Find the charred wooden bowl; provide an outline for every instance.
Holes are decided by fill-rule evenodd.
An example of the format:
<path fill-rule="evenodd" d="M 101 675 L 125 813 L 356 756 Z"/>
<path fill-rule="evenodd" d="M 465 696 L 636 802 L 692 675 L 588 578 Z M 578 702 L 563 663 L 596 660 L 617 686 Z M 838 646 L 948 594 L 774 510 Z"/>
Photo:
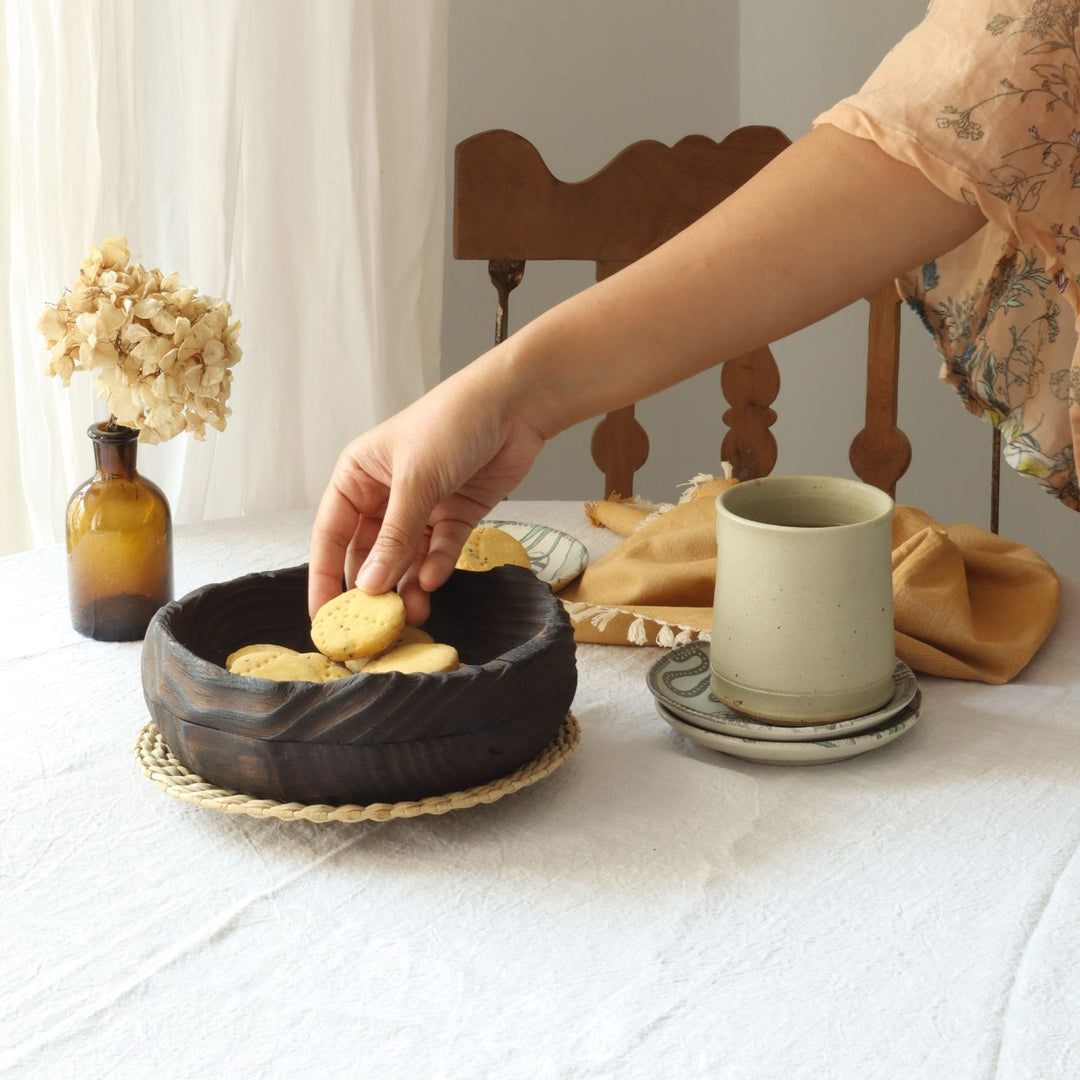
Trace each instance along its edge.
<path fill-rule="evenodd" d="M 425 628 L 438 640 L 456 646 L 464 667 L 446 674 L 359 674 L 327 683 L 277 682 L 232 674 L 223 667 L 227 654 L 248 643 L 267 642 L 312 651 L 306 602 L 307 566 L 211 584 L 161 608 L 147 629 L 142 660 L 143 690 L 150 713 L 173 753 L 186 767 L 212 783 L 258 797 L 306 803 L 350 803 L 397 802 L 457 791 L 502 777 L 537 756 L 556 736 L 573 700 L 577 680 L 571 623 L 557 597 L 528 570 L 507 565 L 484 573 L 457 571 L 431 598 L 431 616 Z"/>

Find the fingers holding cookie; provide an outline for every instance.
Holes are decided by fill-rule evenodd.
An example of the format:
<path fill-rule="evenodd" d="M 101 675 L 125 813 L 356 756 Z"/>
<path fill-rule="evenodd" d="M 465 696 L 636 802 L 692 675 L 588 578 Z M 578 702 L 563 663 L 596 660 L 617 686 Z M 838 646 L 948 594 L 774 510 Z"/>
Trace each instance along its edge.
<path fill-rule="evenodd" d="M 405 605 L 406 620 L 409 625 L 422 625 L 430 616 L 430 600 L 428 592 L 420 582 L 421 571 L 428 557 L 431 539 L 431 527 L 424 532 L 421 547 L 416 559 L 399 581 L 396 590 Z"/>
<path fill-rule="evenodd" d="M 365 516 L 360 518 L 353 536 L 345 552 L 344 571 L 345 589 L 354 587 L 357 575 L 378 534 L 380 519 L 372 516 Z"/>
<path fill-rule="evenodd" d="M 357 673 L 398 671 L 406 673 L 455 671 L 461 664 L 454 647 L 435 643 L 430 633 L 405 623 L 405 604 L 397 593 L 368 594 L 356 588 L 339 594 L 321 606 L 311 623 L 311 638 L 318 652 L 301 653 L 287 647 L 270 644 L 254 644 L 238 648 L 226 658 L 226 667 L 230 672 L 251 677 L 284 681 L 328 682 Z"/>
<path fill-rule="evenodd" d="M 391 472 L 377 457 L 361 453 L 361 440 L 355 440 L 340 453 L 329 482 L 320 499 L 312 529 L 309 561 L 308 610 L 311 617 L 327 602 L 342 591 L 343 578 L 352 587 L 361 559 L 366 559 L 379 535 L 388 504 Z M 392 587 L 394 581 L 389 581 L 371 591 L 383 591 Z"/>
<path fill-rule="evenodd" d="M 467 521 L 453 518 L 445 518 L 434 522 L 427 556 L 419 570 L 419 584 L 428 592 L 432 592 L 444 583 L 455 568 L 457 560 L 475 527 Z"/>

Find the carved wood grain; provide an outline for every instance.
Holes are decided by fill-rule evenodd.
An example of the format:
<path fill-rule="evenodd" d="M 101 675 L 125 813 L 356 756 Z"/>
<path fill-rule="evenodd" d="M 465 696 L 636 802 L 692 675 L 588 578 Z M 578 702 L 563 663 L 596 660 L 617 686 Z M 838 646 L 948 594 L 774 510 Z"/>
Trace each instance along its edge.
<path fill-rule="evenodd" d="M 258 640 L 311 651 L 306 565 L 209 584 L 162 608 L 151 622 L 142 651 L 142 688 L 151 715 L 180 762 L 212 783 L 262 797 L 303 802 L 391 802 L 458 790 L 501 777 L 535 756 L 555 736 L 575 695 L 577 683 L 572 625 L 556 595 L 530 571 L 505 565 L 483 573 L 456 570 L 432 598 L 428 629 L 437 640 L 454 645 L 466 667 L 443 674 L 357 674 L 328 683 L 278 682 L 230 674 L 222 664 L 238 645 Z"/>

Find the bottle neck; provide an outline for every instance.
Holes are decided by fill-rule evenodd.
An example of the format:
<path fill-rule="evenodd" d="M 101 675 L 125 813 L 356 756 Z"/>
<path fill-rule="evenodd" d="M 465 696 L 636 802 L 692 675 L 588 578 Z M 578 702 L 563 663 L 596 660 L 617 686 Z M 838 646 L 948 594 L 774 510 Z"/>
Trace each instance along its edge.
<path fill-rule="evenodd" d="M 96 472 L 102 478 L 134 479 L 137 475 L 136 462 L 137 458 L 138 430 L 118 427 L 111 431 L 104 422 L 90 426 L 88 433 L 93 442 L 94 448 Z"/>

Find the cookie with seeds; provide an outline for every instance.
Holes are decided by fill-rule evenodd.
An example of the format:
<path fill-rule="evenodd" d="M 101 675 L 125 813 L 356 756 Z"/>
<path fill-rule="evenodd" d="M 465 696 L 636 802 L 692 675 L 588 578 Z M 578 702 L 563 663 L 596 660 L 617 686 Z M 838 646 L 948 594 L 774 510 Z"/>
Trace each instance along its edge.
<path fill-rule="evenodd" d="M 324 683 L 348 676 L 350 672 L 344 665 L 335 662 L 318 652 L 299 653 L 291 650 L 283 650 L 275 654 L 266 652 L 249 654 L 236 662 L 234 673 L 274 681 L 297 681 Z"/>
<path fill-rule="evenodd" d="M 371 594 L 359 589 L 352 589 L 338 595 L 323 605 L 312 619 L 311 638 L 319 652 L 333 660 L 344 661 L 370 657 L 385 650 L 400 636 L 405 626 L 405 613 L 403 601 L 396 593 Z"/>
<path fill-rule="evenodd" d="M 498 566 L 509 564 L 531 569 L 531 562 L 527 552 L 518 540 L 499 528 L 491 526 L 479 526 L 474 528 L 465 543 L 456 564 L 457 569 L 476 571 L 486 571 Z"/>

